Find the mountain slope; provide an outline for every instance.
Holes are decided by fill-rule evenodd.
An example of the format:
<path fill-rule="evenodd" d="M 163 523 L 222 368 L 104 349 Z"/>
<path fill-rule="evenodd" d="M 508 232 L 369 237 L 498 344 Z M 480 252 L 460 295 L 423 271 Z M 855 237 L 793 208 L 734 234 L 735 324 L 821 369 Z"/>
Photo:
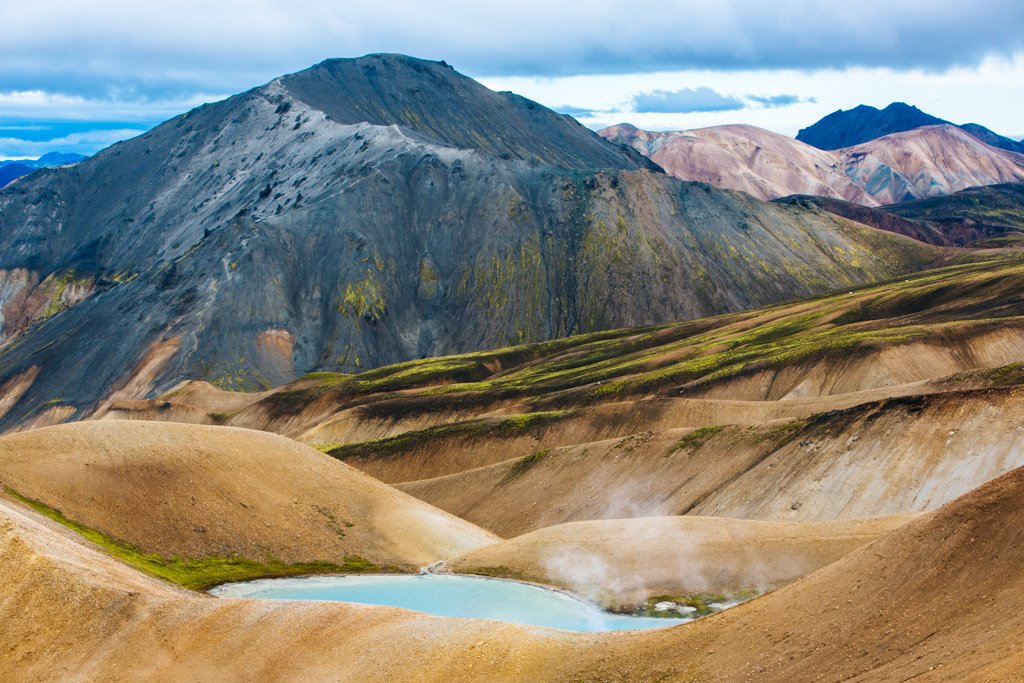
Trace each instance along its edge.
<path fill-rule="evenodd" d="M 592 169 L 607 168 L 624 169 L 650 167 L 641 155 L 625 158 L 621 150 L 604 144 L 574 119 L 554 112 L 532 101 L 509 92 L 494 92 L 475 81 L 461 76 L 445 63 L 416 59 L 401 55 L 373 55 L 357 59 L 331 59 L 303 71 L 280 78 L 280 83 L 287 95 L 323 114 L 331 121 L 343 124 L 367 123 L 373 126 L 398 126 L 446 147 L 478 150 L 506 159 L 511 158 L 565 168 Z"/>
<path fill-rule="evenodd" d="M 863 144 L 833 151 L 819 150 L 801 142 L 751 126 L 721 126 L 691 131 L 658 133 L 642 131 L 625 124 L 601 130 L 598 134 L 648 155 L 669 173 L 679 179 L 704 181 L 723 188 L 743 191 L 765 200 L 796 194 L 822 196 L 871 206 L 947 194 L 972 186 L 1024 181 L 1024 155 L 991 147 L 952 125 L 927 126 L 875 139 Z"/>
<path fill-rule="evenodd" d="M 263 432 L 191 425 L 97 420 L 33 430 L 0 437 L 0 478 L 5 490 L 59 510 L 66 518 L 159 557 L 196 560 L 224 558 L 290 563 L 365 561 L 378 565 L 416 568 L 497 540 L 483 530 L 431 507 L 294 441 Z"/>
<path fill-rule="evenodd" d="M 1019 242 L 1024 234 L 1024 183 L 1013 183 L 971 188 L 949 195 L 896 204 L 884 208 L 887 212 L 906 219 L 928 223 L 946 235 L 965 235 L 972 238 L 975 246 L 1003 246 Z"/>
<path fill-rule="evenodd" d="M 598 133 L 607 139 L 634 148 L 647 155 L 668 173 L 680 179 L 706 182 L 717 187 L 743 191 L 761 199 L 770 199 L 790 194 L 806 194 L 835 197 L 862 204 L 873 204 L 872 198 L 846 175 L 833 155 L 778 134 L 751 126 L 720 126 L 674 133 L 643 132 L 627 123 L 602 130 Z"/>
<path fill-rule="evenodd" d="M 860 105 L 850 110 L 838 110 L 826 116 L 814 124 L 797 132 L 796 139 L 812 146 L 825 150 L 835 150 L 860 144 L 889 134 L 907 131 L 918 127 L 945 124 L 949 122 L 928 114 L 913 106 L 900 102 L 893 102 L 882 110 L 866 105 Z"/>
<path fill-rule="evenodd" d="M 20 177 L 30 174 L 37 169 L 20 163 L 11 163 L 0 166 L 0 188 L 4 187 Z"/>
<path fill-rule="evenodd" d="M 927 243 L 948 246 L 998 247 L 1014 245 L 1024 239 L 1024 183 L 1011 183 L 968 188 L 952 194 L 872 208 L 832 198 L 801 195 L 780 198 L 777 202 L 816 207 L 858 222 L 914 238 Z"/>
<path fill-rule="evenodd" d="M 947 194 L 973 186 L 1024 181 L 1024 155 L 997 149 L 981 143 L 974 137 L 951 125 L 941 125 L 918 128 L 907 132 L 885 136 L 843 151 L 846 173 L 881 202 L 886 204 Z"/>
<path fill-rule="evenodd" d="M 571 333 L 703 316 L 891 277 L 920 267 L 936 256 L 926 248 L 840 219 L 679 181 L 642 168 L 633 154 L 522 98 L 492 93 L 442 65 L 381 55 L 322 65 L 181 116 L 75 166 L 34 175 L 0 192 L 0 263 L 11 285 L 0 292 L 4 313 L 0 378 L 22 392 L 2 418 L 4 425 L 78 417 L 106 409 L 104 401 L 145 397 L 187 378 L 205 379 L 227 389 L 264 389 L 315 369 L 351 371 L 411 358 L 547 339 Z"/>
<path fill-rule="evenodd" d="M 923 112 L 916 107 L 900 102 L 893 102 L 882 110 L 866 105 L 860 105 L 850 110 L 838 110 L 826 116 L 814 124 L 799 131 L 796 139 L 823 150 L 835 150 L 861 144 L 890 134 L 908 131 L 921 127 L 947 124 L 954 125 L 947 121 Z M 989 146 L 1024 154 L 1024 144 L 997 134 L 980 124 L 968 123 L 956 126 Z"/>

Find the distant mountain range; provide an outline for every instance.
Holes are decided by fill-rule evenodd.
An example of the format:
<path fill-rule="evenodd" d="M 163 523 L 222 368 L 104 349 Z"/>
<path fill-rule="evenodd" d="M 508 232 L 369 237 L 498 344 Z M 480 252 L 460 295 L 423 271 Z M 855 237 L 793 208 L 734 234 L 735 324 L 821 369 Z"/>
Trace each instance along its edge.
<path fill-rule="evenodd" d="M 10 160 L 0 161 L 0 189 L 17 179 L 41 168 L 47 168 L 77 163 L 87 158 L 85 155 L 74 153 L 50 152 L 34 160 Z"/>
<path fill-rule="evenodd" d="M 861 144 L 888 135 L 912 130 L 921 127 L 947 124 L 955 125 L 988 145 L 1013 152 L 1024 153 L 1024 141 L 1019 142 L 997 134 L 985 127 L 974 123 L 958 125 L 928 114 L 913 106 L 900 102 L 895 102 L 880 110 L 867 105 L 861 105 L 849 110 L 839 110 L 826 116 L 814 124 L 799 131 L 796 139 L 823 150 L 836 150 Z"/>
<path fill-rule="evenodd" d="M 722 126 L 679 132 L 648 132 L 623 123 L 598 132 L 603 138 L 637 149 L 678 179 L 707 182 L 717 187 L 744 191 L 762 199 L 773 199 L 793 194 L 827 196 L 870 206 L 943 195 L 977 185 L 1024 181 L 1024 155 L 992 147 L 960 128 L 947 124 L 931 125 L 874 139 L 862 144 L 838 150 L 822 150 L 797 140 L 752 126 Z"/>
<path fill-rule="evenodd" d="M 329 61 L 219 102 L 202 106 L 76 165 L 29 176 L 0 191 L 0 307 L 0 423 L 45 423 L 57 403 L 62 420 L 102 412 L 111 404 L 166 390 L 186 378 L 210 380 L 225 389 L 256 389 L 286 382 L 311 370 L 355 371 L 404 360 L 733 311 L 897 276 L 933 262 L 935 249 L 814 209 L 769 204 L 747 195 L 671 178 L 637 151 L 608 142 L 571 119 L 516 95 L 491 91 L 446 65 L 393 54 Z"/>

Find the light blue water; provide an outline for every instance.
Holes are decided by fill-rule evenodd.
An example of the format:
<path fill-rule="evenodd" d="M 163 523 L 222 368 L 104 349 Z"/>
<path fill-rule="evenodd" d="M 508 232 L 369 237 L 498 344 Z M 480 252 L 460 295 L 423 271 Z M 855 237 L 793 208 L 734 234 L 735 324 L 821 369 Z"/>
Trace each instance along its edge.
<path fill-rule="evenodd" d="M 586 632 L 657 628 L 686 623 L 688 619 L 669 619 L 620 615 L 605 612 L 592 604 L 562 593 L 519 582 L 455 575 L 412 575 L 326 576 L 263 580 L 223 585 L 210 592 L 221 597 L 303 600 L 328 600 L 392 606 L 443 616 L 484 619 Z"/>

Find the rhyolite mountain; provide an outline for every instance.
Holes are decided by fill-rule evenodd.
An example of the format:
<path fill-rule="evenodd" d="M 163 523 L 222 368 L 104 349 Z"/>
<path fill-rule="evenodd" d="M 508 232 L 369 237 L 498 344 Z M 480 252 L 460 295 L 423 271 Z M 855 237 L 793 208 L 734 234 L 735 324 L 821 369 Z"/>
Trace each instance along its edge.
<path fill-rule="evenodd" d="M 313 369 L 355 371 L 406 359 L 559 337 L 570 333 L 699 317 L 876 281 L 918 268 L 936 258 L 933 248 L 819 211 L 768 204 L 746 195 L 670 178 L 634 151 L 605 141 L 573 120 L 516 95 L 492 92 L 446 65 L 392 54 L 330 61 L 182 115 L 72 167 L 41 170 L 0 191 L 0 419 L 0 426 L 71 419 L 106 410 L 110 401 L 145 397 L 187 378 L 206 379 L 228 389 L 255 389 L 281 383 Z"/>
<path fill-rule="evenodd" d="M 861 144 L 890 134 L 908 131 L 921 127 L 947 124 L 956 126 L 990 146 L 1024 154 L 1024 143 L 1002 136 L 979 124 L 973 123 L 958 125 L 926 113 L 914 106 L 901 102 L 893 102 L 882 110 L 866 105 L 860 105 L 849 110 L 837 110 L 798 132 L 796 139 L 823 150 L 835 150 Z"/>
<path fill-rule="evenodd" d="M 601 136 L 648 156 L 668 173 L 683 180 L 707 182 L 721 188 L 743 191 L 762 199 L 773 199 L 794 194 L 822 196 L 873 206 L 949 194 L 973 186 L 1024 181 L 1024 155 L 993 147 L 957 127 L 946 124 L 927 126 L 884 136 L 859 145 L 836 150 L 823 150 L 785 136 L 749 125 L 730 125 L 675 132 L 643 131 L 625 123 L 598 131 Z"/>
<path fill-rule="evenodd" d="M 0 189 L 11 182 L 40 168 L 46 168 L 77 163 L 87 157 L 78 153 L 49 152 L 34 160 L 28 159 L 0 161 Z"/>

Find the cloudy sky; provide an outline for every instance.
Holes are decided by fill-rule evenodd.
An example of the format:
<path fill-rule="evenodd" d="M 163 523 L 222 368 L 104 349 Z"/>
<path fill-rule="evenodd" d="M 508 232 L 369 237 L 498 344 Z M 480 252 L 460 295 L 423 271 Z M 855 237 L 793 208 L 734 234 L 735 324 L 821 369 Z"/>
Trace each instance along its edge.
<path fill-rule="evenodd" d="M 646 128 L 679 129 L 726 123 L 749 123 L 790 135 L 829 112 L 863 103 L 881 107 L 898 99 L 955 122 L 977 122 L 1020 140 L 1024 131 L 1024 4 L 1018 0 L 923 0 L 838 2 L 815 0 L 664 0 L 559 2 L 555 0 L 490 3 L 479 0 L 400 1 L 328 0 L 181 0 L 157 3 L 146 0 L 38 0 L 0 4 L 0 158 L 33 157 L 52 149 L 90 153 L 206 101 L 216 100 L 328 58 L 394 51 L 447 62 L 493 88 L 514 91 L 575 116 L 592 128 L 627 121 Z"/>

